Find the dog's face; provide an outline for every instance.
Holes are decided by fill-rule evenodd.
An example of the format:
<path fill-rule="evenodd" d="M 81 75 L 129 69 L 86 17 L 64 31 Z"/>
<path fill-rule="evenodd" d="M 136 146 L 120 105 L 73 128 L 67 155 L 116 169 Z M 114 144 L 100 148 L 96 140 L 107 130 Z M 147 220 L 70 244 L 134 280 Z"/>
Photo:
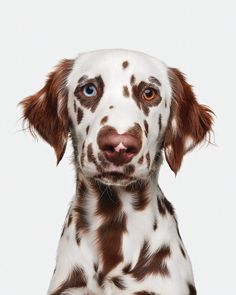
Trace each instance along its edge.
<path fill-rule="evenodd" d="M 157 170 L 157 163 L 160 159 L 161 150 L 164 149 L 167 160 L 172 170 L 176 173 L 180 167 L 182 159 L 184 154 L 205 138 L 211 127 L 212 119 L 210 111 L 207 107 L 198 104 L 190 86 L 178 70 L 169 68 L 158 60 L 142 53 L 124 50 L 104 50 L 79 55 L 76 60 L 63 60 L 50 76 L 44 87 L 39 92 L 23 101 L 24 111 L 24 117 L 39 134 L 54 147 L 59 162 L 65 150 L 68 134 L 71 133 L 74 150 L 76 167 L 87 177 L 96 178 L 107 184 L 126 185 L 138 179 L 146 179 L 151 172 Z"/>

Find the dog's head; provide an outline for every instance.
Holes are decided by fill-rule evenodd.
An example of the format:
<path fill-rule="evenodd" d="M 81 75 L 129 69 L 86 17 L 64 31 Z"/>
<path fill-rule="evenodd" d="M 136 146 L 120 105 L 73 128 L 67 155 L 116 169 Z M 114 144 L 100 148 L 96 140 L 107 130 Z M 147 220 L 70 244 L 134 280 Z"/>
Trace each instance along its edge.
<path fill-rule="evenodd" d="M 54 148 L 59 162 L 64 154 L 69 133 L 73 142 L 76 167 L 87 177 L 92 177 L 109 184 L 124 185 L 139 179 L 146 179 L 156 169 L 163 149 L 169 166 L 175 173 L 179 170 L 184 154 L 189 151 L 206 138 L 211 129 L 212 121 L 212 115 L 209 108 L 198 103 L 190 85 L 186 81 L 182 73 L 177 69 L 169 68 L 162 62 L 145 54 L 126 50 L 102 50 L 79 55 L 75 60 L 63 60 L 49 76 L 44 87 L 34 95 L 29 97 L 22 101 L 25 120 L 28 120 L 30 129 L 36 132 Z"/>

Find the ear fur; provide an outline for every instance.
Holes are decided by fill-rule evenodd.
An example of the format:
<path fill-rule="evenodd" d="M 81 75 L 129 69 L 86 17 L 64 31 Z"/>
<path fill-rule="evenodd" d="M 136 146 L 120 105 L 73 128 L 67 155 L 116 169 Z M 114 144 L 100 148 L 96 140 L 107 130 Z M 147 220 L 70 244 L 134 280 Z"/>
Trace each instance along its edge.
<path fill-rule="evenodd" d="M 172 89 L 172 103 L 170 116 L 164 139 L 164 150 L 167 161 L 170 167 L 174 172 L 176 174 L 180 168 L 184 154 L 193 149 L 198 144 L 204 140 L 211 131 L 213 120 L 213 113 L 207 106 L 199 104 L 197 101 L 191 85 L 188 84 L 183 74 L 177 68 L 169 68 L 169 77 Z"/>
<path fill-rule="evenodd" d="M 59 163 L 64 154 L 67 142 L 69 129 L 69 121 L 67 109 L 68 89 L 67 91 L 66 80 L 73 66 L 74 60 L 64 59 L 56 67 L 54 71 L 50 73 L 44 87 L 35 94 L 26 98 L 20 103 L 23 108 L 23 120 L 28 122 L 28 127 L 33 135 L 37 133 L 54 148 L 57 158 L 57 163 Z"/>

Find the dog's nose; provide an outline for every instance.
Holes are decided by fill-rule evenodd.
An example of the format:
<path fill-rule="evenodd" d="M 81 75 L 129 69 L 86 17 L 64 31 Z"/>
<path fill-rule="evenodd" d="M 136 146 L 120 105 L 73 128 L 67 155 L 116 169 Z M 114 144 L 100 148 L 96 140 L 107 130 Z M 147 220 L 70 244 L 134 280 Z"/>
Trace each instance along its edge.
<path fill-rule="evenodd" d="M 107 160 L 118 166 L 130 162 L 133 157 L 138 153 L 141 147 L 141 145 L 140 140 L 133 135 L 127 133 L 119 134 L 116 131 L 112 130 L 110 132 L 106 132 L 106 134 L 100 136 L 98 141 L 99 145 L 99 147 L 102 151 Z"/>

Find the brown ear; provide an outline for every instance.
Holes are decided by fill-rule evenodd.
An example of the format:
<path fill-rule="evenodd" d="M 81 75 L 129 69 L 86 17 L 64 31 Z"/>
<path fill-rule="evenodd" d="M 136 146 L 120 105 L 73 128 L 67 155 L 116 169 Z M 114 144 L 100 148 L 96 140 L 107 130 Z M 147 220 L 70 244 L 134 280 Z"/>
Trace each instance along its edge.
<path fill-rule="evenodd" d="M 66 82 L 68 76 L 72 68 L 74 60 L 69 60 L 65 59 L 58 64 L 53 72 L 49 74 L 49 75 L 44 87 L 35 94 L 26 98 L 20 103 L 23 108 L 23 119 L 28 122 L 29 129 L 34 136 L 34 130 L 37 133 L 54 148 L 57 158 L 57 162 L 58 164 L 65 152 L 69 129 L 69 121 L 67 109 L 67 100 L 68 92 Z"/>
<path fill-rule="evenodd" d="M 184 154 L 193 149 L 198 144 L 205 139 L 210 132 L 213 120 L 212 116 L 213 112 L 207 107 L 198 103 L 192 89 L 191 85 L 188 84 L 183 74 L 177 69 L 173 68 L 169 68 L 169 77 L 172 89 L 172 103 L 170 116 L 164 139 L 164 150 L 167 161 L 170 167 L 176 174 L 180 168 Z"/>

